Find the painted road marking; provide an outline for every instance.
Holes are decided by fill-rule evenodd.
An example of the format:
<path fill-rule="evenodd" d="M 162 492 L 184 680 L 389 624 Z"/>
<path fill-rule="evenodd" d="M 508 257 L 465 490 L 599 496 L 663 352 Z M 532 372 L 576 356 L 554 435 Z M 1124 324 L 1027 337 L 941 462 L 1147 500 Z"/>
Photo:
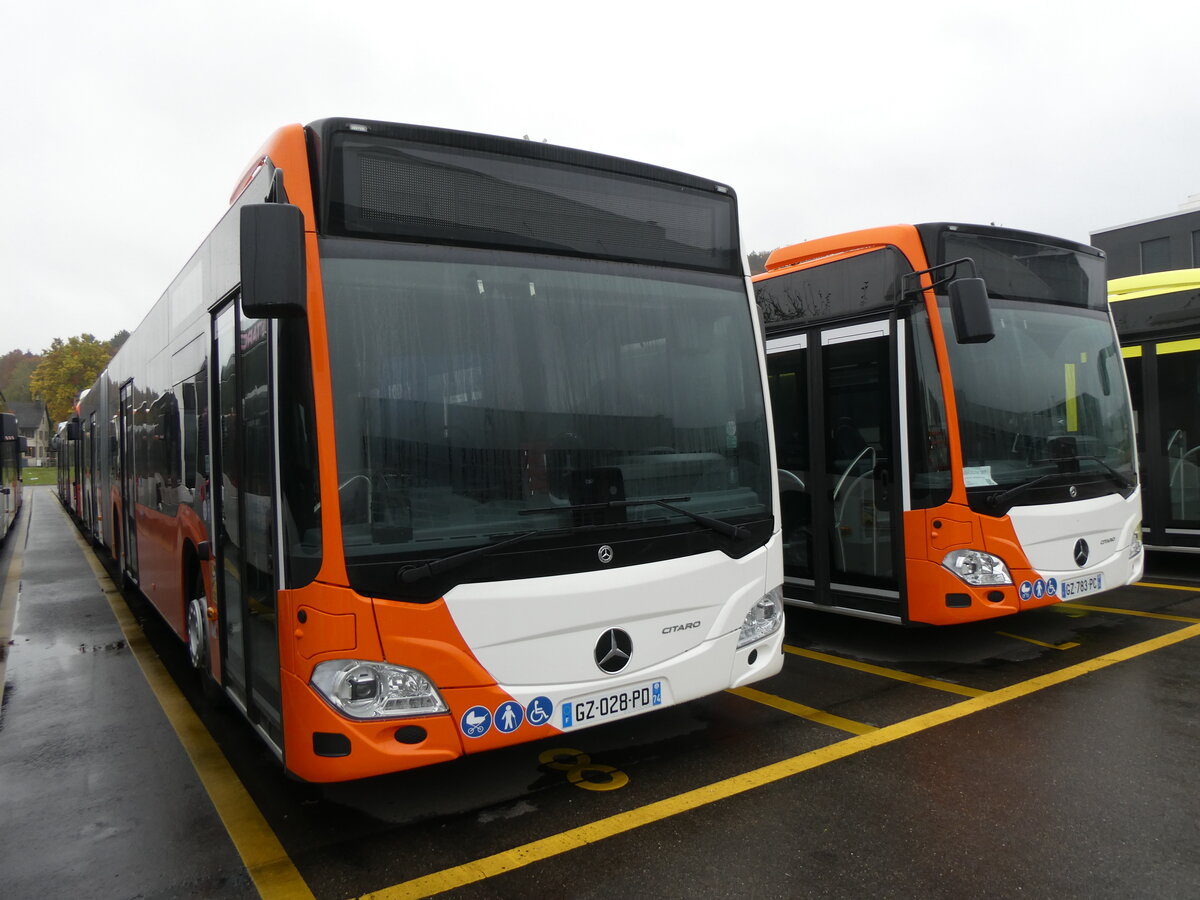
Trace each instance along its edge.
<path fill-rule="evenodd" d="M 969 697 L 980 696 L 988 692 L 961 685 L 915 675 L 901 671 L 793 646 L 785 644 L 783 649 L 790 654 L 849 668 L 916 685 Z"/>
<path fill-rule="evenodd" d="M 1187 586 L 1161 583 L 1141 582 L 1136 582 L 1134 586 L 1183 591 L 1193 593 L 1200 593 L 1200 588 Z"/>
<path fill-rule="evenodd" d="M 877 730 L 877 727 L 851 720 L 748 687 L 730 688 L 727 692 L 791 714 L 795 716 L 853 734 L 864 734 Z"/>
<path fill-rule="evenodd" d="M 68 520 L 68 525 L 110 606 L 124 635 L 126 642 L 185 750 L 257 889 L 263 898 L 310 898 L 314 896 L 218 746 L 179 690 L 107 573 L 74 524 Z M 64 519 L 68 515 L 59 507 Z"/>
<path fill-rule="evenodd" d="M 1044 647 L 1059 650 L 1066 650 L 1080 646 L 1079 642 L 1072 641 L 1059 644 L 1054 644 L 1006 632 L 997 631 L 996 634 L 1002 636 Z"/>
<path fill-rule="evenodd" d="M 628 784 L 629 779 L 627 774 L 609 765 L 592 765 L 576 767 L 567 773 L 568 780 L 578 787 L 592 791 L 607 791 L 619 789 Z M 588 773 L 599 773 L 605 780 L 593 780 L 586 777 Z"/>
<path fill-rule="evenodd" d="M 793 776 L 1062 683 L 1124 661 L 1200 636 L 1200 623 L 1011 686 L 992 691 L 907 720 L 671 797 L 477 860 L 364 895 L 379 900 L 426 897 L 493 877 L 603 840 Z"/>
<path fill-rule="evenodd" d="M 1087 611 L 1156 619 L 1161 620 L 1193 624 L 1200 623 L 1200 618 L 1142 611 L 1129 609 L 1102 607 L 1078 603 L 1071 601 L 1052 608 L 1060 608 L 1064 607 Z"/>
<path fill-rule="evenodd" d="M 543 751 L 539 754 L 539 763 L 549 768 L 562 771 L 568 771 L 581 766 L 591 765 L 591 757 L 582 751 L 572 748 L 554 748 Z"/>
<path fill-rule="evenodd" d="M 566 772 L 569 782 L 583 789 L 594 791 L 604 791 L 615 790 L 625 786 L 630 781 L 627 774 L 611 766 L 593 763 L 589 755 L 573 748 L 555 748 L 543 751 L 539 755 L 539 763 L 548 768 Z M 602 777 L 594 778 L 585 778 L 586 773 L 597 773 Z"/>

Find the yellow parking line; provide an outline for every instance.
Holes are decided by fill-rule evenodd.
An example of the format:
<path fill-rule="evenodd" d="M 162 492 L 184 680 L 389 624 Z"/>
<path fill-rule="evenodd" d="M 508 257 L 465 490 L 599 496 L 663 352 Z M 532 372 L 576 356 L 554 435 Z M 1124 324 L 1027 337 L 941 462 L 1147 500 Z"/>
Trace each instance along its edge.
<path fill-rule="evenodd" d="M 1200 588 L 1181 585 L 1177 585 L 1161 583 L 1143 582 L 1135 582 L 1134 586 L 1183 591 L 1193 593 L 1200 593 Z"/>
<path fill-rule="evenodd" d="M 1007 687 L 1006 687 L 861 735 L 671 797 L 496 854 L 395 885 L 363 896 L 383 900 L 426 897 L 490 878 L 707 805 L 798 774 L 1027 695 L 1135 657 L 1199 636 L 1200 628 L 1198 624 Z"/>
<path fill-rule="evenodd" d="M 1095 612 L 1123 615 L 1194 624 L 1200 622 L 1200 618 L 1190 617 L 1120 608 L 1112 608 L 1088 605 L 1072 601 L 1068 601 L 1051 608 L 1071 608 Z"/>
<path fill-rule="evenodd" d="M 184 748 L 258 891 L 263 898 L 296 898 L 306 900 L 314 896 L 279 841 L 214 740 L 178 689 L 117 589 L 73 523 L 68 523 L 121 628 L 127 644 Z"/>
<path fill-rule="evenodd" d="M 864 734 L 877 730 L 877 727 L 851 720 L 748 687 L 730 688 L 728 692 L 736 695 L 817 723 L 854 734 Z"/>
<path fill-rule="evenodd" d="M 806 658 L 841 666 L 908 683 L 969 697 L 980 696 L 987 692 L 965 686 L 911 674 L 905 672 L 793 646 L 784 645 L 784 650 L 788 653 Z"/>
<path fill-rule="evenodd" d="M 1006 632 L 997 631 L 996 634 L 1002 636 L 1033 644 L 1039 646 L 1059 650 L 1065 650 L 1080 646 L 1079 642 L 1067 642 L 1059 644 L 1054 644 Z"/>

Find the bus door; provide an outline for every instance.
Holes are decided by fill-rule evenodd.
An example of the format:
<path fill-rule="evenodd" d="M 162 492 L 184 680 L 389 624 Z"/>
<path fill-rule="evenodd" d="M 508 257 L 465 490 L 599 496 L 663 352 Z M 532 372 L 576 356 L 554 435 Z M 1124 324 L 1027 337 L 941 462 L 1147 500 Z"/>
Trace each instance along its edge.
<path fill-rule="evenodd" d="M 274 497 L 274 390 L 271 322 L 242 316 L 236 299 L 216 312 L 213 324 L 211 446 L 216 449 L 213 474 L 214 523 L 217 537 L 217 587 L 225 685 L 263 735 L 278 748 L 283 746 L 276 606 L 278 530 Z"/>
<path fill-rule="evenodd" d="M 96 464 L 96 417 L 94 412 L 89 415 L 88 422 L 84 430 L 84 452 L 85 460 L 83 480 L 84 484 L 84 502 L 83 517 L 91 534 L 98 534 L 97 523 L 96 488 L 97 471 Z"/>
<path fill-rule="evenodd" d="M 121 385 L 119 398 L 118 461 L 122 513 L 119 527 L 122 571 L 136 582 L 138 569 L 136 518 L 137 489 L 135 472 L 134 407 L 134 385 L 131 379 Z"/>
<path fill-rule="evenodd" d="M 1138 419 L 1138 446 L 1143 473 L 1146 543 L 1152 547 L 1179 548 L 1200 548 L 1200 338 L 1147 343 L 1135 354 L 1124 348 L 1126 369 Z"/>
<path fill-rule="evenodd" d="M 898 401 L 893 322 L 883 320 L 849 326 L 811 329 L 801 334 L 767 340 L 768 364 L 779 470 L 786 598 L 876 617 L 902 617 L 898 579 L 901 511 L 896 413 Z"/>

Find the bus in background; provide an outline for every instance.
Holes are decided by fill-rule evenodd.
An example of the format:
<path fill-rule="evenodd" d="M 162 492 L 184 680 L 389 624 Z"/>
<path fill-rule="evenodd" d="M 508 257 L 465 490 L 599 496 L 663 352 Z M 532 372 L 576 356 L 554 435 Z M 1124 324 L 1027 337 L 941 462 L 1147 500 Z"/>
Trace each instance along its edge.
<path fill-rule="evenodd" d="M 1140 503 L 1129 396 L 1105 297 L 1105 261 L 1096 248 L 1026 232 L 970 225 L 930 224 L 873 228 L 774 250 L 754 284 L 766 335 L 784 534 L 785 601 L 801 606 L 898 623 L 954 624 L 1004 615 L 1125 585 L 1141 576 Z"/>
<path fill-rule="evenodd" d="M 1187 552 L 1200 552 L 1200 269 L 1185 269 L 1125 277 L 1108 281 L 1108 297 L 1119 337 L 1134 408 L 1144 499 L 1144 537 L 1147 547 Z"/>
<path fill-rule="evenodd" d="M 74 416 L 71 420 L 59 422 L 56 426 L 55 434 L 51 440 L 51 448 L 56 458 L 57 489 L 59 497 L 68 508 L 72 510 L 76 508 L 77 502 L 72 495 L 71 479 L 69 471 L 70 458 L 69 454 L 73 448 L 68 433 L 71 421 L 76 421 Z"/>
<path fill-rule="evenodd" d="M 52 443 L 57 459 L 57 480 L 59 496 L 71 511 L 83 515 L 85 503 L 82 480 L 84 476 L 83 465 L 83 454 L 84 446 L 78 413 L 80 404 L 77 400 L 71 419 L 58 423 Z M 90 515 L 85 517 L 91 533 L 98 532 Z M 83 397 L 88 393 L 84 390 Z M 89 511 L 92 504 L 88 504 Z"/>
<path fill-rule="evenodd" d="M 245 172 L 228 211 L 81 402 L 68 436 L 81 462 L 80 490 L 62 498 L 186 643 L 201 677 L 217 680 L 294 775 L 316 782 L 397 771 L 620 719 L 765 678 L 782 668 L 782 562 L 762 344 L 740 249 L 735 195 L 722 184 L 640 163 L 540 143 L 373 121 L 329 119 L 276 131 Z"/>
<path fill-rule="evenodd" d="M 25 441 L 19 434 L 18 420 L 14 414 L 9 412 L 0 412 L 0 542 L 4 539 L 11 529 L 20 510 L 22 501 L 22 483 L 21 470 Z"/>

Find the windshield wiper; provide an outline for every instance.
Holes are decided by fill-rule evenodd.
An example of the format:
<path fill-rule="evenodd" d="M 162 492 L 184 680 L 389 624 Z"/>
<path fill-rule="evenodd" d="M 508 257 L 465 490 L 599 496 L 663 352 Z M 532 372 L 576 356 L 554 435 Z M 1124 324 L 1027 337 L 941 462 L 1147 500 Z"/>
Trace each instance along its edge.
<path fill-rule="evenodd" d="M 594 503 L 567 505 L 521 510 L 519 514 L 524 515 L 552 512 L 573 512 L 621 508 L 646 505 L 656 505 L 688 518 L 720 534 L 735 539 L 741 538 L 746 531 L 743 527 L 675 506 L 674 503 L 691 501 L 689 496 L 681 497 L 652 498 L 625 500 L 616 500 Z"/>
<path fill-rule="evenodd" d="M 674 506 L 674 502 L 688 502 L 691 497 L 678 497 L 608 501 L 599 503 L 558 506 L 521 510 L 519 515 L 566 511 L 571 512 L 628 507 L 642 505 L 657 505 L 690 519 L 730 538 L 738 539 L 749 532 L 740 526 Z M 498 549 L 518 543 L 539 534 L 544 535 L 560 532 L 530 531 L 493 543 L 454 554 L 422 565 L 403 567 L 398 574 L 399 579 L 408 585 L 458 568 Z M 605 527 L 601 524 L 584 526 L 572 529 Z"/>
<path fill-rule="evenodd" d="M 398 574 L 399 579 L 408 585 L 452 570 L 503 547 L 513 545 L 539 533 L 532 530 L 501 541 L 458 553 L 418 566 L 405 566 Z"/>
<path fill-rule="evenodd" d="M 1028 482 L 1020 484 L 1001 493 L 991 495 L 988 502 L 995 507 L 1008 506 L 1008 501 L 1040 485 L 1056 479 L 1061 479 L 1077 473 L 1052 472 L 1042 475 Z"/>
<path fill-rule="evenodd" d="M 995 507 L 1007 506 L 1012 499 L 1040 485 L 1056 479 L 1071 480 L 1084 473 L 1057 471 L 1043 475 L 998 494 L 991 495 L 988 502 Z M 1051 459 L 1032 460 L 1032 464 L 1060 463 L 1066 460 L 1088 460 L 1095 461 L 1103 467 L 1105 472 L 1122 490 L 1130 491 L 1136 484 L 1099 457 L 1084 455 Z"/>
<path fill-rule="evenodd" d="M 1089 455 L 1077 455 L 1063 458 L 1069 460 L 1089 460 L 1098 463 L 1112 479 L 1116 483 L 1124 490 L 1128 491 L 1133 489 L 1137 484 L 1100 457 Z M 1039 464 L 1055 462 L 1061 462 L 1063 459 L 1045 459 L 1043 460 L 1033 460 L 1034 464 Z"/>

